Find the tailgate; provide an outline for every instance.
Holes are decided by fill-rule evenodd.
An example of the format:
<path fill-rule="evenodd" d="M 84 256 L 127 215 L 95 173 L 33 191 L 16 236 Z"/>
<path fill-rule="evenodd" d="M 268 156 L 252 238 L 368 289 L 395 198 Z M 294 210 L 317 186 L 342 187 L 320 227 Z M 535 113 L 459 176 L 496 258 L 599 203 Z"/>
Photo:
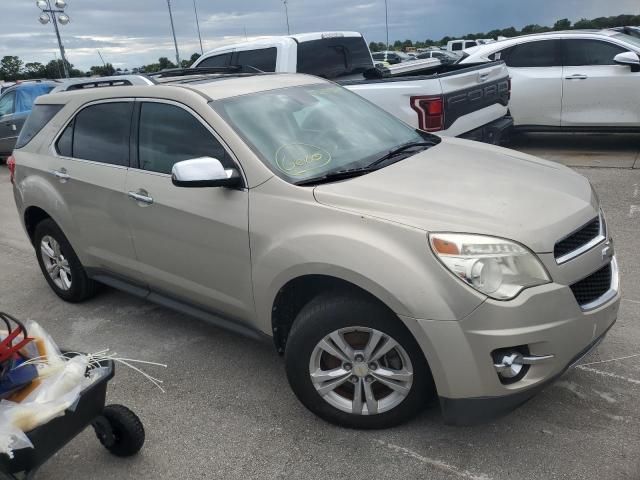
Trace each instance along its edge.
<path fill-rule="evenodd" d="M 475 66 L 465 69 L 456 70 L 438 75 L 443 93 L 444 105 L 444 125 L 448 135 L 456 136 L 482 126 L 500 118 L 507 113 L 510 86 L 508 72 L 503 62 Z"/>

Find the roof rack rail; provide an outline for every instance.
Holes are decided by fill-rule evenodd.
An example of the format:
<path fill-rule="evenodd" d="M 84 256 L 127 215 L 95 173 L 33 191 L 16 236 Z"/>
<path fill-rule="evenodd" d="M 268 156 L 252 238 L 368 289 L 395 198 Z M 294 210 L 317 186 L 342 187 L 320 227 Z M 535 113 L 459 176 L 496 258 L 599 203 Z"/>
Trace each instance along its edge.
<path fill-rule="evenodd" d="M 101 80 L 99 77 L 90 81 L 82 81 L 75 83 L 70 84 L 66 89 L 66 91 L 80 90 L 92 88 L 96 88 L 112 86 L 129 86 L 133 85 L 130 79 L 125 78 L 121 79 L 117 79 Z M 155 83 L 152 79 L 148 79 L 151 83 Z"/>
<path fill-rule="evenodd" d="M 204 67 L 168 69 L 157 72 L 147 73 L 146 76 L 161 78 L 182 76 L 216 74 L 257 74 L 266 73 L 250 65 L 229 65 L 231 66 L 217 67 Z"/>

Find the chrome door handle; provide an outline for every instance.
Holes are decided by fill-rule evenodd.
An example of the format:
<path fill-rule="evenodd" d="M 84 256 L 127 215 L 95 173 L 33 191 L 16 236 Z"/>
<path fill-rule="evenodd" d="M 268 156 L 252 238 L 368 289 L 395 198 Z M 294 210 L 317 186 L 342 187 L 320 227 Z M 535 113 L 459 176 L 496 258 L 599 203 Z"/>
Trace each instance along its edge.
<path fill-rule="evenodd" d="M 63 183 L 70 179 L 71 177 L 67 172 L 65 168 L 61 168 L 60 170 L 55 170 L 51 171 L 52 176 L 53 175 Z"/>
<path fill-rule="evenodd" d="M 142 193 L 137 193 L 129 190 L 128 195 L 129 197 L 137 201 L 148 205 L 153 204 L 153 198 Z"/>
<path fill-rule="evenodd" d="M 565 79 L 570 80 L 583 80 L 588 78 L 588 76 L 583 74 L 576 74 L 569 76 L 565 77 Z"/>

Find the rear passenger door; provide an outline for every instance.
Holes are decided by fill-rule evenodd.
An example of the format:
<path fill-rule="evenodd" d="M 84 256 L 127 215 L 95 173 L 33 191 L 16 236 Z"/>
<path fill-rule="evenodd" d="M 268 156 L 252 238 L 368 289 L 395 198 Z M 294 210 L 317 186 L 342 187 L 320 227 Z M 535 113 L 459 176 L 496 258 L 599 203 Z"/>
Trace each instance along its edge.
<path fill-rule="evenodd" d="M 136 168 L 130 169 L 126 183 L 126 191 L 131 195 L 126 210 L 136 249 L 138 278 L 148 282 L 152 291 L 234 318 L 247 320 L 253 317 L 253 304 L 248 227 L 248 191 L 244 189 L 214 188 L 182 188 L 173 186 L 170 173 L 174 164 L 179 161 L 207 156 L 219 159 L 226 168 L 238 168 L 225 146 L 204 120 L 186 106 L 168 101 L 147 100 L 138 102 L 136 116 L 139 120 L 137 130 Z"/>
<path fill-rule="evenodd" d="M 98 102 L 82 108 L 61 132 L 55 143 L 56 156 L 49 161 L 49 172 L 52 184 L 63 198 L 73 223 L 73 230 L 70 240 L 86 267 L 115 272 L 127 276 L 131 274 L 132 263 L 135 259 L 133 245 L 124 214 L 124 210 L 128 202 L 124 192 L 127 169 L 129 164 L 130 134 L 134 101 L 118 99 Z"/>
<path fill-rule="evenodd" d="M 632 72 L 629 66 L 618 65 L 612 60 L 616 55 L 629 50 L 611 42 L 593 39 L 563 39 L 564 58 L 562 126 L 589 126 L 634 127 L 640 126 L 640 72 Z"/>
<path fill-rule="evenodd" d="M 554 126 L 559 127 L 561 123 L 562 93 L 562 63 L 560 45 L 559 40 L 541 40 L 522 43 L 496 53 L 493 59 L 505 61 L 512 79 L 512 93 L 509 107 L 516 126 L 530 125 Z"/>

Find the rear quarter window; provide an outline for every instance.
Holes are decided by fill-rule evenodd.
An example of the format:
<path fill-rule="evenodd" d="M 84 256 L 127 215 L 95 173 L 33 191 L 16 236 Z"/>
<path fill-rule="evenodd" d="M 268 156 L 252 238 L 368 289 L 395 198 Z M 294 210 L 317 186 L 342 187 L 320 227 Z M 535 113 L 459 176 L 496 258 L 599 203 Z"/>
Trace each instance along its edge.
<path fill-rule="evenodd" d="M 27 145 L 62 108 L 65 105 L 48 104 L 44 105 L 34 105 L 34 106 L 23 127 L 17 140 L 15 148 L 18 149 Z"/>

